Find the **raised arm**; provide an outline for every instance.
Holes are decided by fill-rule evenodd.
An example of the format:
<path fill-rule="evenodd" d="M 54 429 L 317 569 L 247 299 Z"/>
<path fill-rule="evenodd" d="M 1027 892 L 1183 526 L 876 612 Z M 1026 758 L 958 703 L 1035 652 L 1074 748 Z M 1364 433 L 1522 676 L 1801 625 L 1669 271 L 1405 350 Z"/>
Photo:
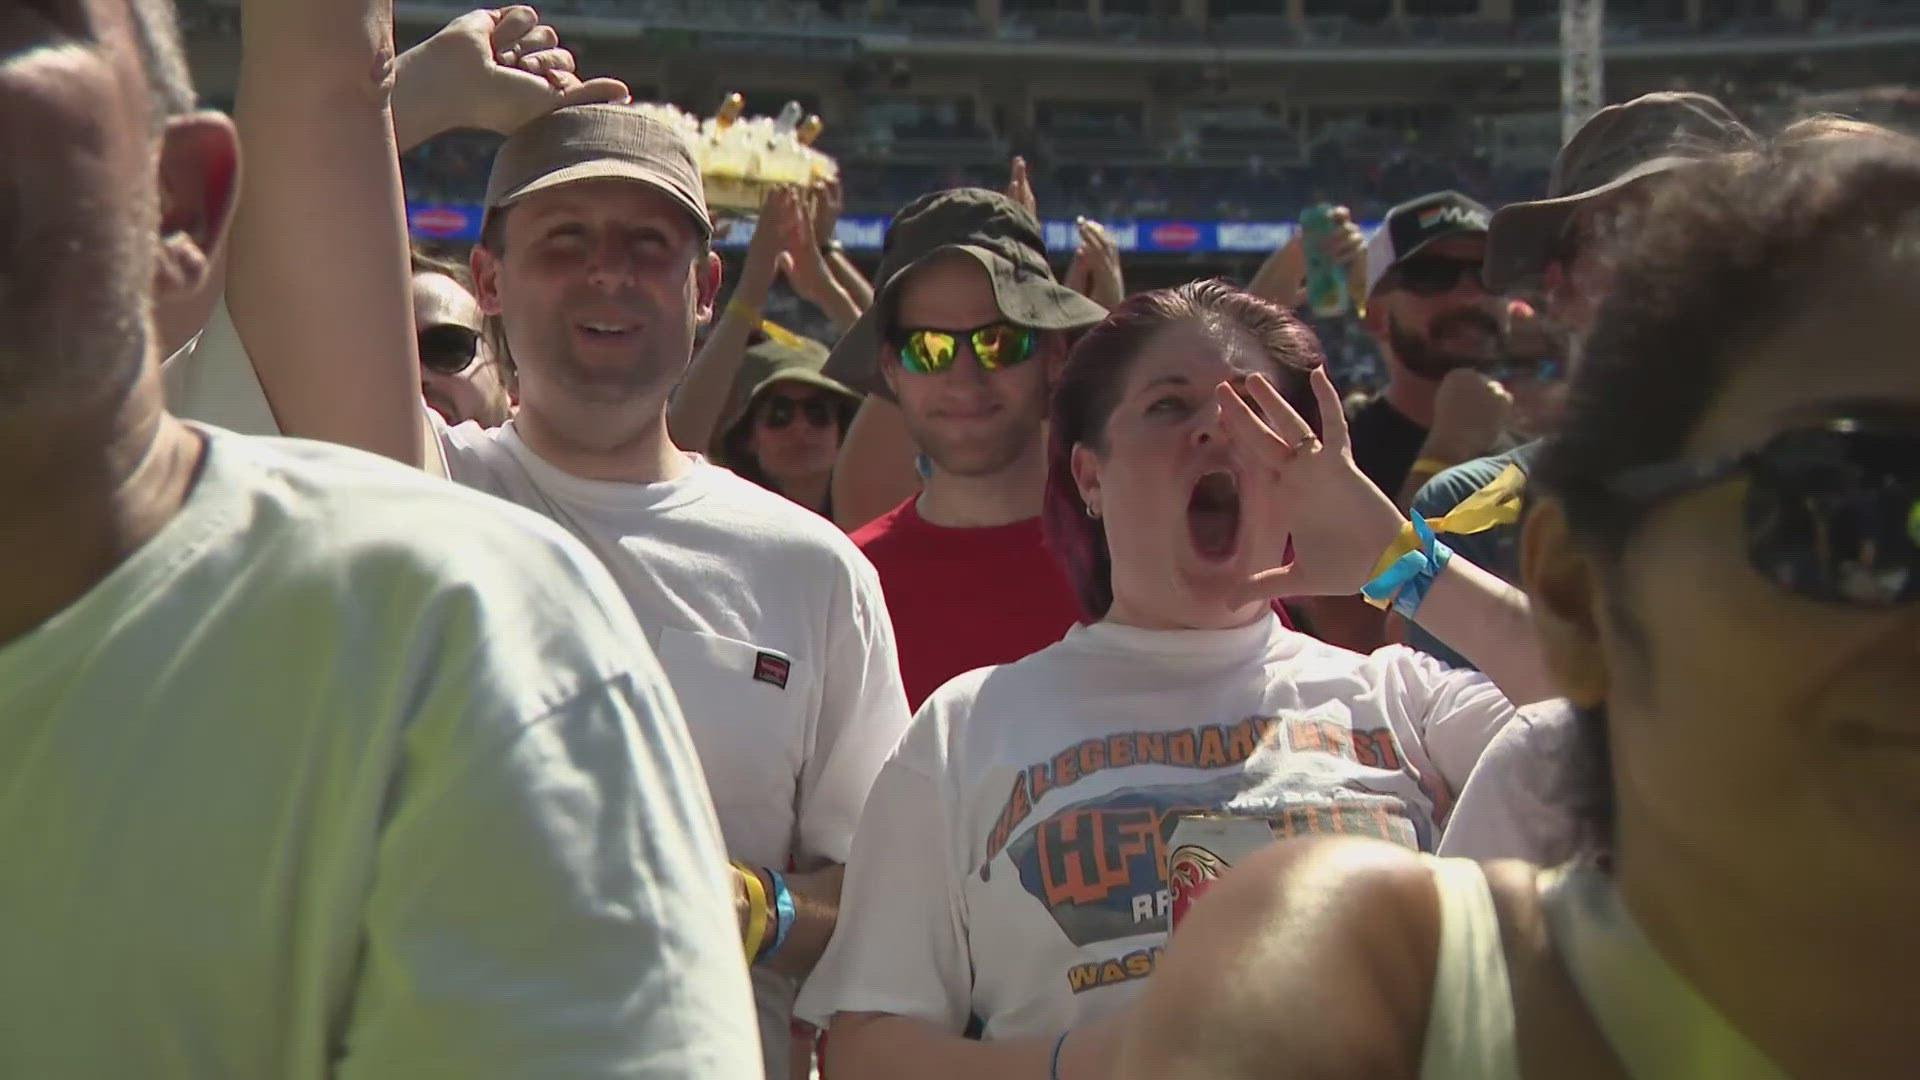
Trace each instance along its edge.
<path fill-rule="evenodd" d="M 842 443 L 831 480 L 835 523 L 850 533 L 890 510 L 918 492 L 922 483 L 914 462 L 919 450 L 897 404 L 871 392 L 863 401 Z"/>
<path fill-rule="evenodd" d="M 429 459 L 414 344 L 404 210 L 396 152 L 446 129 L 469 127 L 506 131 L 559 105 L 624 98 L 625 86 L 610 79 L 583 83 L 573 73 L 573 59 L 529 6 L 469 12 L 399 59 L 394 57 L 389 0 L 245 0 L 237 116 L 246 156 L 241 202 L 229 248 L 228 305 L 281 432 L 356 446 L 420 465 Z"/>
<path fill-rule="evenodd" d="M 231 313 L 283 433 L 352 445 L 419 466 L 425 463 L 416 350 L 410 302 L 406 220 L 390 107 L 395 61 L 390 0 L 244 0 L 237 118 L 247 165 L 229 255 L 228 297 Z"/>
<path fill-rule="evenodd" d="M 1285 515 L 1284 527 L 1271 531 L 1277 542 L 1291 544 L 1295 557 L 1287 563 L 1283 548 L 1265 559 L 1273 568 L 1253 574 L 1242 593 L 1246 602 L 1295 596 L 1355 595 L 1373 578 L 1376 563 L 1402 539 L 1409 522 L 1353 464 L 1339 398 L 1322 367 L 1312 372 L 1311 381 L 1324 428 L 1320 439 L 1263 376 L 1249 378 L 1247 388 L 1265 416 L 1257 415 L 1234 387 L 1223 383 L 1219 390 L 1224 427 L 1248 476 L 1258 480 L 1242 493 L 1254 514 Z M 1438 572 L 1414 615 L 1417 622 L 1479 667 L 1516 706 L 1556 696 L 1533 626 L 1526 596 L 1462 558 L 1454 558 Z"/>
<path fill-rule="evenodd" d="M 735 287 L 721 315 L 675 393 L 669 411 L 669 430 L 675 444 L 685 450 L 705 453 L 711 444 L 754 329 L 760 325 L 762 310 L 774 280 L 790 266 L 791 258 L 785 251 L 787 224 L 797 215 L 796 194 L 792 188 L 780 188 L 769 193 L 763 205 Z"/>

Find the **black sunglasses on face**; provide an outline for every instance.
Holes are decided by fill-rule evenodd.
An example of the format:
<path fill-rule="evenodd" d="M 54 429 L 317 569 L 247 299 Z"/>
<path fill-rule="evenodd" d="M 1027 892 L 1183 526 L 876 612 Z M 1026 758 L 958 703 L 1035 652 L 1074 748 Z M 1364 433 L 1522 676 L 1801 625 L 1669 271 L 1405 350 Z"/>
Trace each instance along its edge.
<path fill-rule="evenodd" d="M 426 327 L 419 332 L 417 338 L 420 361 L 423 368 L 442 375 L 459 375 L 471 366 L 477 355 L 479 332 L 470 328 L 453 324 L 443 324 Z"/>
<path fill-rule="evenodd" d="M 786 428 L 798 414 L 804 415 L 808 424 L 816 428 L 822 428 L 832 425 L 835 421 L 832 403 L 827 399 L 819 396 L 797 399 L 771 393 L 765 400 L 765 407 L 761 415 L 761 423 L 769 429 L 778 430 Z"/>
<path fill-rule="evenodd" d="M 1630 470 L 1608 484 L 1616 495 L 1643 505 L 1742 476 L 1748 481 L 1743 514 L 1747 557 L 1756 571 L 1790 594 L 1814 601 L 1861 606 L 1884 606 L 1920 600 L 1920 423 L 1844 418 L 1782 432 L 1752 451 L 1713 461 L 1663 463 Z"/>
<path fill-rule="evenodd" d="M 1476 284 L 1480 281 L 1483 264 L 1482 260 L 1423 254 L 1410 257 L 1394 265 L 1391 271 L 1393 286 L 1421 296 L 1437 296 L 1450 292 L 1458 286 L 1463 277 L 1470 277 Z"/>

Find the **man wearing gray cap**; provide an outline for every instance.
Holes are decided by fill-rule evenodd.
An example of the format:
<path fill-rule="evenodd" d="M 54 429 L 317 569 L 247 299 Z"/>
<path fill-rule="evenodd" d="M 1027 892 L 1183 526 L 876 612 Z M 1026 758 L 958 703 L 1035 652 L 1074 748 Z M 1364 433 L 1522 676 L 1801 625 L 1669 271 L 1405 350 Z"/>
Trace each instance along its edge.
<path fill-rule="evenodd" d="M 627 105 L 589 104 L 565 107 L 524 125 L 502 144 L 490 177 L 482 241 L 471 254 L 476 290 L 498 356 L 516 375 L 520 402 L 515 418 L 495 429 L 432 420 L 448 477 L 539 512 L 564 526 L 598 555 L 630 603 L 682 706 L 734 865 L 735 908 L 750 952 L 768 1072 L 785 1076 L 794 982 L 818 959 L 836 920 L 841 871 L 869 786 L 909 720 L 887 611 L 873 567 L 831 522 L 672 444 L 666 424 L 667 399 L 691 362 L 696 327 L 711 317 L 722 276 L 700 174 L 685 136 L 657 113 Z"/>

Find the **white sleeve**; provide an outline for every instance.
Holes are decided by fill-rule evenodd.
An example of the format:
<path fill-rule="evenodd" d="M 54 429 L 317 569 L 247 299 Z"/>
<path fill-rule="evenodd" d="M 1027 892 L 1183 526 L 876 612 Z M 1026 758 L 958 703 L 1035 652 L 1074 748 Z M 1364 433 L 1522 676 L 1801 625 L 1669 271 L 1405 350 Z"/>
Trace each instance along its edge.
<path fill-rule="evenodd" d="M 1477 859 L 1517 858 L 1545 866 L 1557 865 L 1575 854 L 1577 830 L 1568 802 L 1571 792 L 1565 788 L 1565 769 L 1576 740 L 1572 712 L 1562 701 L 1553 701 L 1524 708 L 1490 744 L 1462 792 L 1440 841 L 1439 855 Z"/>
<path fill-rule="evenodd" d="M 1389 646 L 1374 655 L 1386 663 L 1390 679 L 1398 683 L 1397 691 L 1405 696 L 1407 713 L 1414 723 L 1426 756 L 1435 764 L 1449 791 L 1457 794 L 1463 788 L 1477 761 L 1501 728 L 1515 715 L 1516 707 L 1487 676 L 1473 670 L 1454 670 L 1429 655 L 1402 646 Z"/>
<path fill-rule="evenodd" d="M 964 1030 L 969 1011 L 971 980 L 965 913 L 949 859 L 950 829 L 938 786 L 931 777 L 896 758 L 886 764 L 869 797 L 843 883 L 838 926 L 826 952 L 802 990 L 795 1012 L 800 1018 L 823 1028 L 839 1012 L 880 1012 L 929 1020 L 957 1034 Z"/>
<path fill-rule="evenodd" d="M 911 719 L 900 676 L 892 626 L 876 576 L 864 557 L 853 551 L 847 569 L 849 587 L 845 609 L 831 610 L 821 696 L 808 754 L 797 786 L 797 850 L 804 862 L 846 862 L 867 796 L 882 766 L 897 745 Z"/>
<path fill-rule="evenodd" d="M 365 957 L 337 1075 L 345 1080 L 438 1076 L 477 1078 L 539 1076 L 759 1080 L 763 1067 L 714 813 L 702 789 L 690 741 L 656 668 L 595 683 L 540 719 L 468 753 L 454 737 L 411 748 L 380 843 L 363 925 Z M 471 736 L 474 728 L 454 724 L 454 735 Z"/>

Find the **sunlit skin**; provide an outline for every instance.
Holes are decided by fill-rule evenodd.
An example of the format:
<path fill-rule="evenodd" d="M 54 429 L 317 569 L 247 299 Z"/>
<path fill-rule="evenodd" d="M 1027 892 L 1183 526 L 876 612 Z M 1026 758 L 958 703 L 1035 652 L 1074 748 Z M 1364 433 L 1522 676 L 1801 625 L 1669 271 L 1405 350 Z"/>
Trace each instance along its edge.
<path fill-rule="evenodd" d="M 1025 363 L 994 371 L 983 369 L 964 342 L 953 368 L 935 375 L 905 372 L 894 357 L 883 358 L 882 368 L 916 442 L 943 472 L 960 476 L 984 476 L 1025 463 L 1043 470 L 1044 446 L 1041 433 L 1047 402 L 1049 367 L 1056 359 L 1043 352 Z M 913 269 L 898 291 L 894 327 L 964 331 L 1001 320 L 989 277 L 978 261 L 964 254 L 950 254 Z"/>
<path fill-rule="evenodd" d="M 1416 342 L 1438 367 L 1426 371 L 1412 354 L 1394 357 L 1418 377 L 1437 380 L 1451 367 L 1472 366 L 1497 358 L 1502 345 L 1494 299 L 1474 273 L 1463 273 L 1451 291 L 1437 295 L 1423 297 L 1403 288 L 1379 288 L 1367 304 L 1365 325 L 1379 339 L 1388 343 L 1396 336 Z M 1420 255 L 1475 261 L 1484 260 L 1486 244 L 1485 236 L 1451 236 L 1436 241 L 1420 251 Z"/>
<path fill-rule="evenodd" d="M 520 409 L 515 420 L 522 434 L 541 454 L 559 458 L 576 475 L 657 479 L 686 467 L 661 437 L 666 400 L 691 360 L 695 328 L 710 319 L 721 278 L 719 255 L 704 251 L 692 216 L 670 197 L 642 183 L 594 178 L 539 191 L 513 204 L 507 214 L 501 255 L 476 246 L 473 257 L 477 299 L 483 312 L 501 317 L 517 374 Z"/>
<path fill-rule="evenodd" d="M 1920 681 L 1913 655 L 1920 636 L 1920 604 L 1871 609 L 1800 599 L 1755 572 L 1742 549 L 1742 484 L 1733 481 L 1657 505 L 1633 536 L 1608 587 L 1621 593 L 1620 611 L 1593 600 L 1600 628 L 1563 649 L 1570 672 L 1599 672 L 1604 681 L 1619 800 L 1619 883 L 1631 908 L 1664 954 L 1714 998 L 1741 1028 L 1761 1038 L 1778 1028 L 1777 978 L 1751 971 L 1755 941 L 1767 941 L 1768 965 L 1805 964 L 1807 1002 L 1858 998 L 1835 985 L 1837 955 L 1856 965 L 1865 986 L 1890 958 L 1872 929 L 1910 920 L 1915 884 L 1913 838 L 1920 823 L 1920 730 L 1912 706 Z M 1755 348 L 1753 359 L 1718 396 L 1689 441 L 1683 457 L 1705 459 L 1753 448 L 1795 423 L 1848 413 L 1858 401 L 1909 411 L 1920 431 L 1920 376 L 1910 346 L 1920 332 L 1920 266 L 1910 259 L 1898 272 L 1863 273 L 1832 289 L 1822 305 Z M 1789 1073 L 1814 1076 L 1814 1047 L 1782 1047 Z M 1786 942 L 1773 928 L 1806 927 Z M 1809 378 L 1808 357 L 1819 357 L 1819 378 Z"/>
<path fill-rule="evenodd" d="M 1285 527 L 1254 503 L 1262 493 L 1247 483 L 1222 429 L 1217 389 L 1222 382 L 1240 383 L 1251 371 L 1274 375 L 1274 366 L 1250 335 L 1237 329 L 1212 332 L 1191 321 L 1163 329 L 1146 343 L 1128 367 L 1115 409 L 1107 423 L 1101 446 L 1078 446 L 1073 453 L 1074 474 L 1084 499 L 1102 518 L 1112 560 L 1113 621 L 1150 628 L 1220 628 L 1244 625 L 1268 611 L 1264 603 L 1235 604 L 1232 597 L 1252 573 L 1271 567 L 1256 564 L 1272 546 L 1266 532 Z M 1218 471 L 1235 476 L 1240 506 L 1228 551 L 1210 556 L 1197 545 L 1190 507 L 1201 476 Z"/>
<path fill-rule="evenodd" d="M 509 398 L 485 336 L 479 338 L 475 360 L 465 371 L 450 375 L 421 366 L 422 394 L 427 403 L 451 425 L 473 420 L 487 427 L 498 426 L 510 416 Z M 416 331 L 443 325 L 457 326 L 478 332 L 482 326 L 480 309 L 472 294 L 452 278 L 440 273 L 420 273 L 413 276 L 412 289 Z"/>
<path fill-rule="evenodd" d="M 783 491 L 823 486 L 829 478 L 840 447 L 840 430 L 836 418 L 842 397 L 806 383 L 783 381 L 765 391 L 755 406 L 755 419 L 746 444 L 764 474 Z M 809 401 L 819 401 L 827 407 L 830 420 L 825 426 L 816 426 L 810 422 L 803 408 L 797 408 L 785 427 L 775 428 L 766 423 L 767 399 L 775 396 L 784 397 L 797 405 Z"/>

